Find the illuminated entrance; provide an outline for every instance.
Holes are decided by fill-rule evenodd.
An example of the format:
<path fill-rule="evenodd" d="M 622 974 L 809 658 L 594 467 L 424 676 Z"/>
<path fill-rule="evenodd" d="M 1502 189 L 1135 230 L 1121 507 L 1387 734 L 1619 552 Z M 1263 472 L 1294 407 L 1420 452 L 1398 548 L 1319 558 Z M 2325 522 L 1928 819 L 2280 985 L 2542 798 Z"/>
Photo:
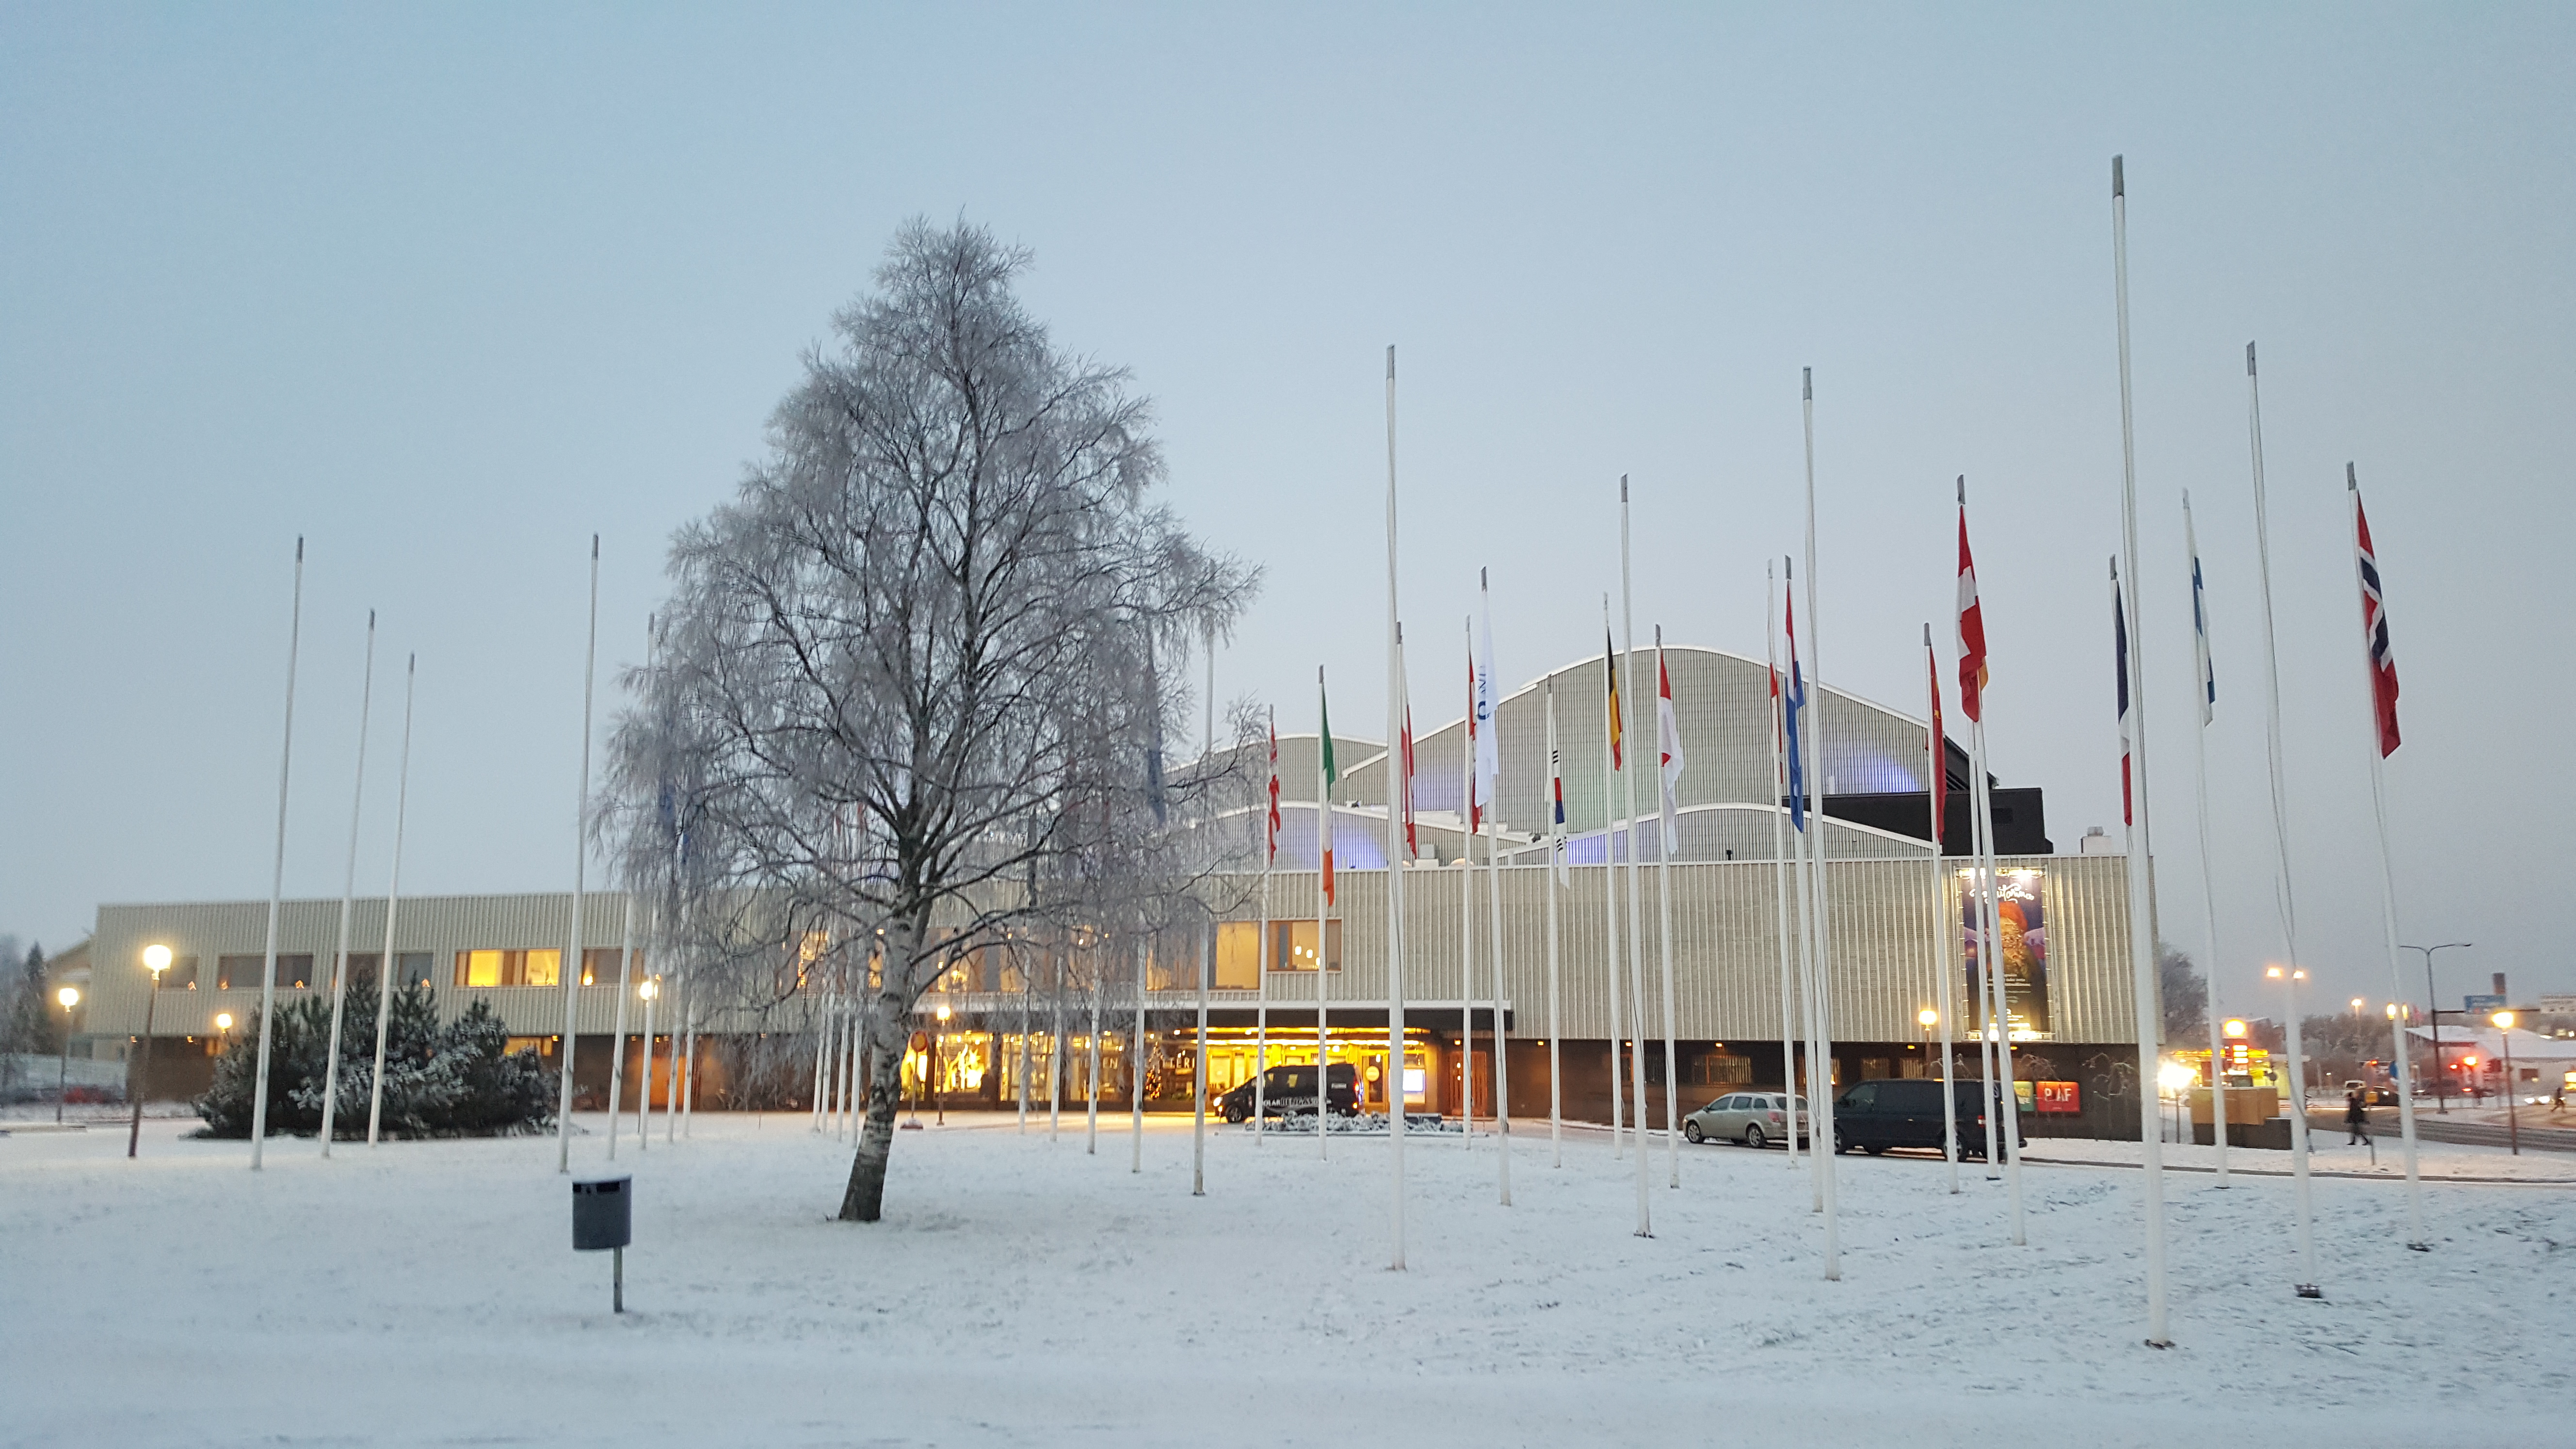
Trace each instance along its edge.
<path fill-rule="evenodd" d="M 1316 1031 L 1311 1026 L 1271 1028 L 1264 1056 L 1257 1032 L 1250 1028 L 1211 1027 L 1205 1039 L 1210 1100 L 1252 1080 L 1259 1060 L 1272 1067 L 1315 1064 L 1318 1055 Z M 1330 1033 L 1330 1062 L 1355 1066 L 1364 1110 L 1385 1112 L 1389 1054 L 1387 1030 L 1382 1026 Z M 1415 1027 L 1405 1033 L 1404 1099 L 1409 1111 L 1430 1108 L 1443 1048 L 1429 1032 Z M 1196 1064 L 1189 1059 L 1190 1037 L 1184 1032 L 1173 1037 L 1172 1048 L 1180 1057 L 1181 1093 L 1186 1098 L 1187 1077 Z"/>
<path fill-rule="evenodd" d="M 1100 1035 L 1099 1080 L 1093 1082 L 1090 1033 L 1067 1031 L 1062 1063 L 1055 1061 L 1056 1039 L 1050 1034 L 951 1029 L 923 1032 L 933 1050 L 907 1050 L 900 1069 L 904 1098 L 937 1095 L 950 1107 L 1007 1105 L 1018 1098 L 1025 1053 L 1029 1098 L 1042 1103 L 1056 1089 L 1067 1103 L 1084 1103 L 1093 1097 L 1125 1107 L 1134 1079 L 1131 1035 L 1105 1028 Z M 1273 1067 L 1315 1064 L 1317 1036 L 1310 1024 L 1273 1026 L 1264 1059 L 1254 1027 L 1210 1026 L 1205 1045 L 1210 1103 L 1253 1079 L 1258 1059 Z M 1150 1111 L 1189 1111 L 1198 1043 L 1191 1029 L 1149 1028 L 1142 1063 L 1143 1095 Z M 1404 1097 L 1410 1111 L 1453 1111 L 1458 1048 L 1418 1026 L 1405 1034 Z M 1389 1052 L 1385 1026 L 1332 1030 L 1329 1059 L 1355 1068 L 1364 1111 L 1385 1112 Z"/>

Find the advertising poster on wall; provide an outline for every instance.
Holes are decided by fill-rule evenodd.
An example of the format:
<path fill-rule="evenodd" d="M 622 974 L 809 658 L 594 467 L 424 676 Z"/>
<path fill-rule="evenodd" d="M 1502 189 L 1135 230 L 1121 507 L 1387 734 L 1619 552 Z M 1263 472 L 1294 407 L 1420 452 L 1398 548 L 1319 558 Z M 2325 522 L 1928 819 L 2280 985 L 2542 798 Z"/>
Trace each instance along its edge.
<path fill-rule="evenodd" d="M 2050 1038 L 2048 925 L 2042 898 L 2045 873 L 2037 868 L 2011 868 L 1997 872 L 1998 951 L 2004 989 L 2008 1030 L 2014 1040 L 2041 1040 Z M 1977 879 L 1974 872 L 1963 870 L 1960 874 L 1962 956 L 1972 1002 L 1980 980 Z"/>

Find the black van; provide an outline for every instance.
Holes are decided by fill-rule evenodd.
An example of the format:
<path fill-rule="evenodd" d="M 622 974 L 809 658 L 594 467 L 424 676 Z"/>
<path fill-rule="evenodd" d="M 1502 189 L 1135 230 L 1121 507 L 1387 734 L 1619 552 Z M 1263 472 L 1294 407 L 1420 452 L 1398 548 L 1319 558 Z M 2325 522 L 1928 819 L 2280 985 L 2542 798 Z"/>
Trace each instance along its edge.
<path fill-rule="evenodd" d="M 1834 1143 L 1838 1152 L 1857 1148 L 1874 1155 L 1893 1147 L 1943 1149 L 1944 1135 L 1941 1083 L 1936 1079 L 1878 1079 L 1856 1083 L 1835 1099 Z M 1957 1138 L 1961 1157 L 1982 1157 L 1985 1151 L 1986 1129 L 1980 1082 L 1966 1081 L 1954 1083 Z"/>
<path fill-rule="evenodd" d="M 1261 1109 L 1268 1118 L 1314 1112 L 1316 1068 L 1311 1064 L 1272 1066 L 1263 1075 Z M 1330 1109 L 1337 1116 L 1352 1117 L 1359 1113 L 1356 1067 L 1346 1063 L 1334 1063 L 1329 1067 L 1327 1097 Z M 1238 1124 L 1249 1120 L 1255 1108 L 1255 1082 L 1246 1081 L 1218 1099 L 1216 1104 L 1225 1121 Z"/>

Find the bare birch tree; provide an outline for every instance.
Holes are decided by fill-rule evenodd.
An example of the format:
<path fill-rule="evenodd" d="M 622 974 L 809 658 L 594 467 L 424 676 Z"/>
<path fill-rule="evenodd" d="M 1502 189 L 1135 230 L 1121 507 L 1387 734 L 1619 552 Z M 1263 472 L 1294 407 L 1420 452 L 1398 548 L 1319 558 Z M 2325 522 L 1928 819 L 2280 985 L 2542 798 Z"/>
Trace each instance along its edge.
<path fill-rule="evenodd" d="M 858 954 L 847 979 L 865 983 L 866 1115 L 839 1217 L 879 1219 L 909 1024 L 921 995 L 957 957 L 1048 914 L 1150 930 L 1212 861 L 1173 812 L 1213 786 L 1162 777 L 1163 724 L 1187 691 L 1164 686 L 1154 665 L 1209 632 L 1228 633 L 1258 571 L 1204 550 L 1150 494 L 1164 472 L 1147 405 L 1120 370 L 1058 351 L 1012 291 L 1029 258 L 978 227 L 913 222 L 896 237 L 869 293 L 845 309 L 772 419 L 767 456 L 748 470 L 733 500 L 676 535 L 658 666 L 617 729 L 612 774 L 627 861 L 670 885 L 692 962 L 734 960 L 736 996 L 761 994 L 742 948 L 757 945 L 782 995 L 819 938 Z"/>

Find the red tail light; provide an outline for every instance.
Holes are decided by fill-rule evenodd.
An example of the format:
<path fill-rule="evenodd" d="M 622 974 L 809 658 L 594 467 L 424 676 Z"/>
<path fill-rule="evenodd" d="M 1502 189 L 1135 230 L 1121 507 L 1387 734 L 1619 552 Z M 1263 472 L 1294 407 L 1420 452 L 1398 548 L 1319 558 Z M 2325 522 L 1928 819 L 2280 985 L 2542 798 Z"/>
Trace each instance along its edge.
<path fill-rule="evenodd" d="M 1783 1123 L 1785 1119 L 1783 1113 L 1776 1111 L 1768 1113 L 1768 1120 L 1774 1123 Z"/>

